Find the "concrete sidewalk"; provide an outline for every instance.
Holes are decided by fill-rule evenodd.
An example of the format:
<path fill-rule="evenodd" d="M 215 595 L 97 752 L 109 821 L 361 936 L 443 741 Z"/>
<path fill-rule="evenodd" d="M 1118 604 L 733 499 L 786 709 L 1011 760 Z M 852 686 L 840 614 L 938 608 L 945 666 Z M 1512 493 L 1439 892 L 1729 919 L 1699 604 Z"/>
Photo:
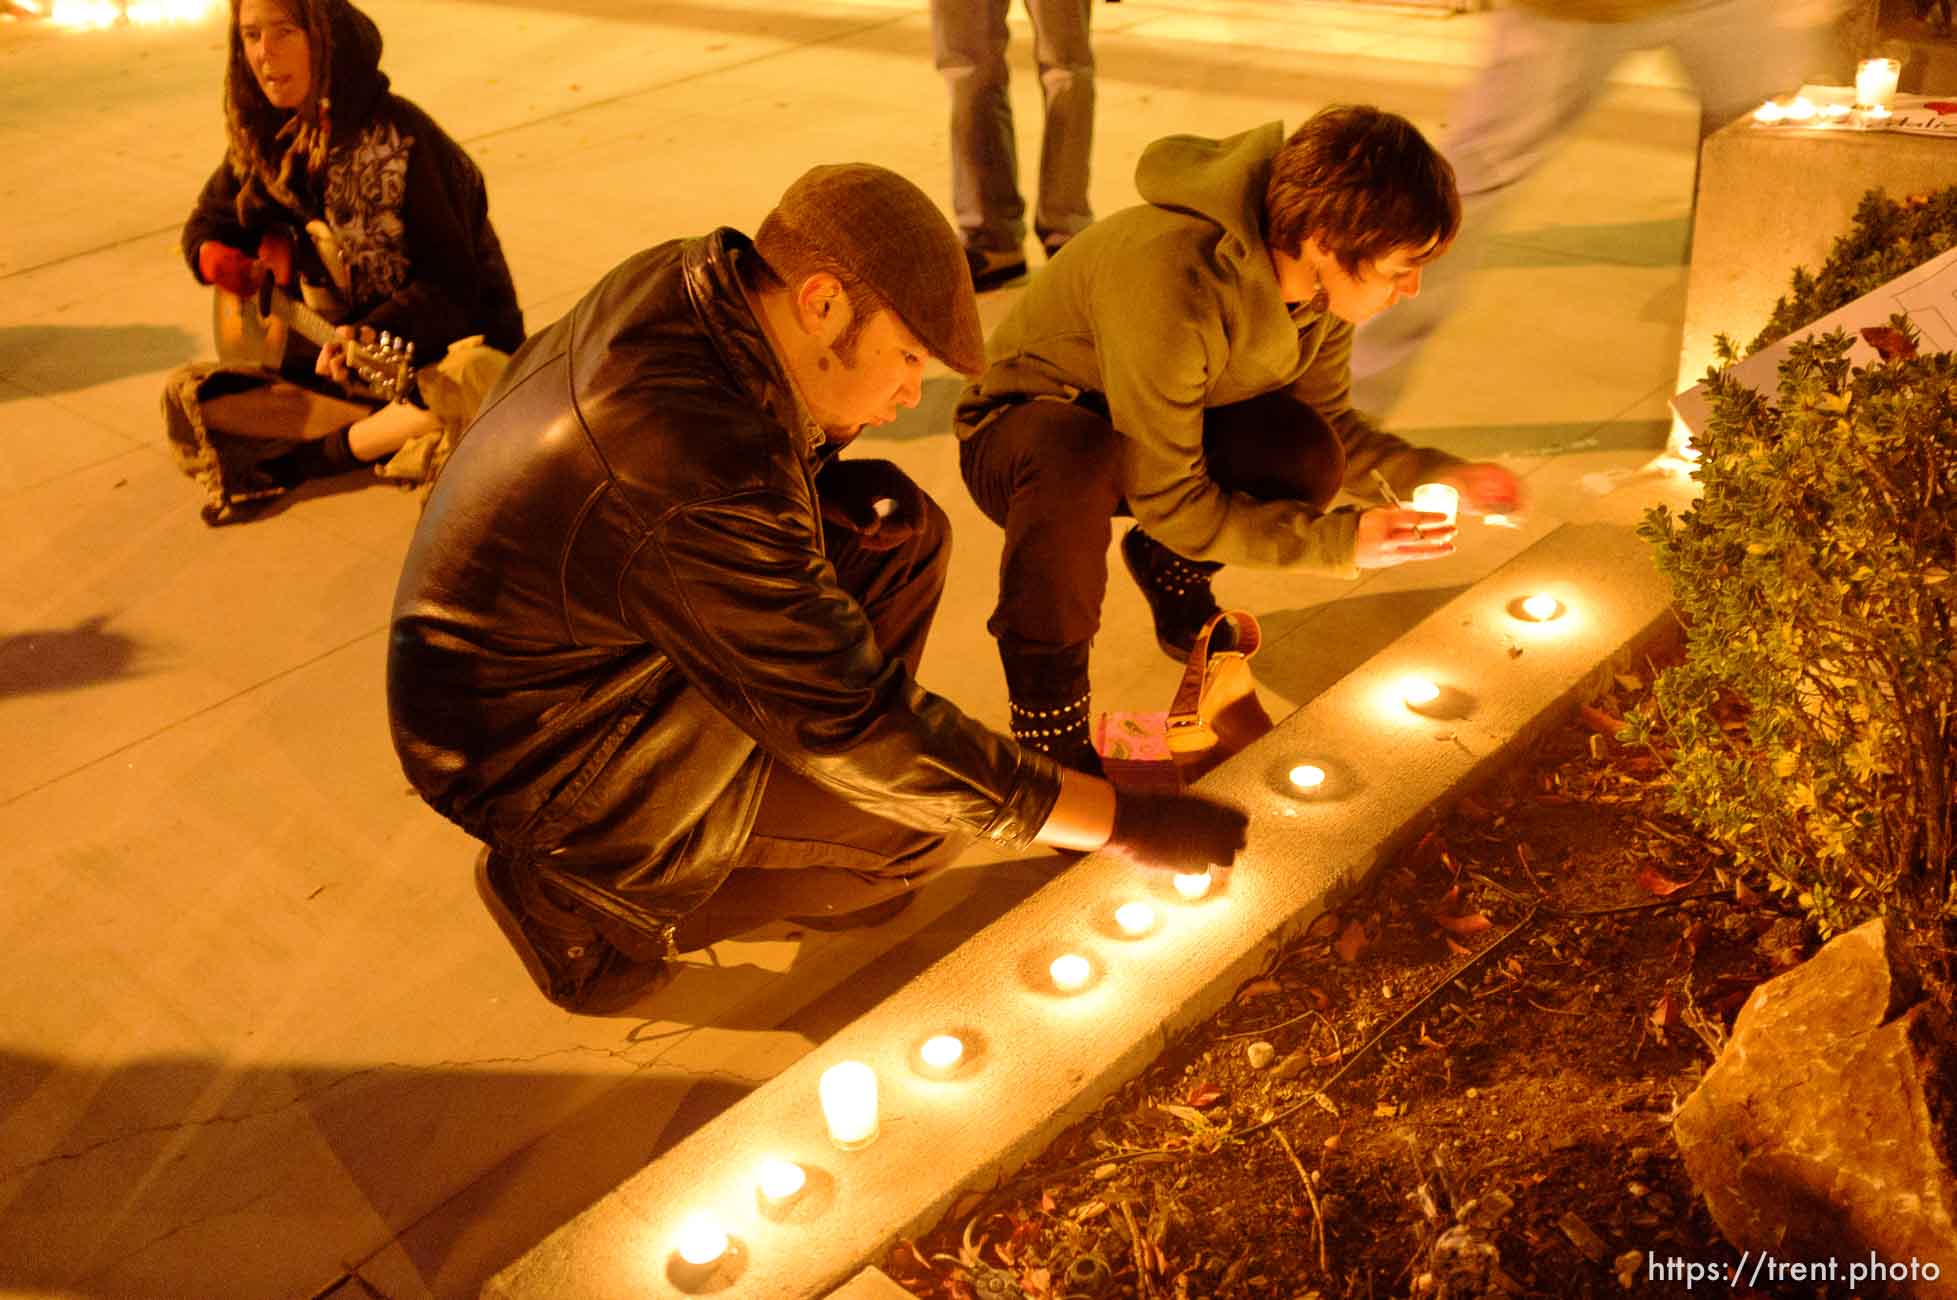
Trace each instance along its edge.
<path fill-rule="evenodd" d="M 9 975 L 0 990 L 0 1294 L 73 1296 L 461 1296 L 726 1105 L 771 1076 L 1046 880 L 1053 860 L 974 857 L 891 925 L 856 934 L 761 933 L 703 956 L 631 1019 L 574 1019 L 540 1000 L 472 894 L 472 844 L 409 793 L 387 741 L 380 689 L 386 611 L 416 506 L 389 487 L 313 486 L 259 522 L 211 531 L 163 443 L 157 398 L 163 373 L 208 351 L 208 298 L 181 266 L 176 232 L 221 150 L 222 23 L 199 26 L 70 34 L 0 22 L 0 497 L 0 832 L 10 879 L 0 911 Z M 727 223 L 751 230 L 786 184 L 813 162 L 870 158 L 947 192 L 944 105 L 922 6 L 897 0 L 570 0 L 556 4 L 372 0 L 396 88 L 429 109 L 480 161 L 530 324 L 546 324 L 614 262 L 650 242 Z M 1259 663 L 1275 711 L 1305 702 L 1473 580 L 1593 502 L 1663 446 L 1681 315 L 1697 106 L 1658 63 L 1631 67 L 1564 156 L 1518 197 L 1496 256 L 1435 348 L 1393 427 L 1467 455 L 1506 457 L 1528 477 L 1539 507 L 1522 532 L 1474 529 L 1455 558 L 1346 584 L 1225 570 L 1219 595 L 1260 614 L 1269 638 Z M 1132 202 L 1131 167 L 1143 144 L 1168 132 L 1227 133 L 1338 101 L 1377 101 L 1436 131 L 1485 21 L 1269 0 L 1131 1 L 1094 10 L 1101 75 L 1094 198 L 1103 213 Z M 941 374 L 919 409 L 863 447 L 901 462 L 953 513 L 959 550 L 924 681 L 979 717 L 1004 724 L 1004 687 L 984 628 L 999 544 L 958 483 L 947 413 L 957 385 Z M 1093 670 L 1102 706 L 1164 707 L 1176 670 L 1153 649 L 1140 596 L 1117 576 Z M 1014 91 L 1025 159 L 1037 156 L 1038 112 L 1028 32 L 1016 26 Z M 984 300 L 989 325 L 1010 305 L 1009 292 Z"/>

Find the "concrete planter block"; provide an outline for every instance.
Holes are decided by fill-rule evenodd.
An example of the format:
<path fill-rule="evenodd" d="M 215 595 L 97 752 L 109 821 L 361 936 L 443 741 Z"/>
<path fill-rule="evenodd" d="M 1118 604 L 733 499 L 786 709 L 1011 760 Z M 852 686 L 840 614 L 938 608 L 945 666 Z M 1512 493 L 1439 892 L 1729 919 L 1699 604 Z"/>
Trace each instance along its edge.
<path fill-rule="evenodd" d="M 1702 150 L 1677 391 L 1698 384 L 1714 361 L 1714 338 L 1723 332 L 1744 348 L 1766 324 L 1778 300 L 1789 292 L 1791 274 L 1796 265 L 1818 271 L 1835 240 L 1849 231 L 1855 209 L 1868 189 L 1883 188 L 1893 197 L 1943 188 L 1957 179 L 1957 139 L 1897 133 L 1802 133 L 1762 131 L 1745 118 L 1710 136 Z"/>
<path fill-rule="evenodd" d="M 1957 1040 L 1898 956 L 1895 936 L 1882 921 L 1872 921 L 1827 943 L 1810 961 L 1757 987 L 1740 1013 L 1730 1043 L 1676 1116 L 1675 1131 L 1689 1174 L 1727 1240 L 1742 1251 L 1771 1252 L 1781 1260 L 1836 1261 L 1844 1284 L 1852 1265 L 1917 1266 L 1916 1273 L 1885 1293 L 1918 1297 L 1957 1297 L 1957 1131 Z M 1862 1294 L 1886 1294 L 1864 1282 Z"/>
<path fill-rule="evenodd" d="M 683 1294 L 795 1299 L 828 1294 L 899 1239 L 934 1223 L 966 1191 L 994 1186 L 1151 1061 L 1172 1036 L 1210 1015 L 1262 966 L 1265 950 L 1305 926 L 1427 824 L 1430 807 L 1477 785 L 1509 763 L 1516 747 L 1565 716 L 1598 668 L 1670 628 L 1670 590 L 1629 525 L 1656 494 L 1670 491 L 1677 509 L 1679 484 L 1646 481 L 1590 511 L 1613 522 L 1566 524 L 1451 601 L 1201 781 L 1200 787 L 1251 812 L 1250 847 L 1234 878 L 1200 903 L 1181 901 L 1161 873 L 1141 873 L 1109 854 L 1083 859 L 863 1016 L 667 1152 L 488 1282 L 491 1300 L 634 1300 Z M 827 1141 L 817 1106 L 817 1076 L 842 1059 L 868 1063 L 877 1073 L 882 1132 L 869 1147 L 841 1152 Z M 701 1210 L 713 1212 L 737 1247 L 722 1273 L 690 1288 L 674 1285 L 671 1253 L 681 1222 Z M 767 1156 L 798 1161 L 810 1172 L 810 1192 L 783 1215 L 757 1211 L 752 1171 Z M 927 1036 L 956 1031 L 977 1048 L 949 1079 L 919 1071 L 916 1049 Z M 1160 924 L 1143 938 L 1124 938 L 1111 923 L 1115 906 L 1137 896 L 1154 902 Z M 1447 710 L 1414 713 L 1394 691 L 1406 674 L 1426 674 L 1443 687 Z M 1059 995 L 1045 972 L 1062 951 L 1086 955 L 1094 974 L 1079 993 Z M 1558 597 L 1566 612 L 1550 624 L 1519 622 L 1510 612 L 1517 599 L 1541 591 Z M 1291 789 L 1287 773 L 1301 761 L 1323 766 L 1329 779 L 1309 798 Z"/>

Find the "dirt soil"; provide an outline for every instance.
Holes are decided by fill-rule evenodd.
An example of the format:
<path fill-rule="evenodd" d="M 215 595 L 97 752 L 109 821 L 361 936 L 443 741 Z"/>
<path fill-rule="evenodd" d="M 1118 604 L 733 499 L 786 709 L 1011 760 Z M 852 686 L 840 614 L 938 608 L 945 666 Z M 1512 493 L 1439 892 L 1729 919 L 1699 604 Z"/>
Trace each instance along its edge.
<path fill-rule="evenodd" d="M 1668 1261 L 1737 1262 L 1690 1188 L 1669 1120 L 1713 1058 L 1752 987 L 1802 958 L 1815 941 L 1798 917 L 1742 880 L 1678 818 L 1666 814 L 1661 760 L 1616 744 L 1617 719 L 1646 692 L 1649 666 L 1624 676 L 1494 785 L 1462 800 L 1370 887 L 1269 959 L 1264 973 L 990 1196 L 968 1198 L 931 1232 L 890 1252 L 882 1268 L 915 1295 L 934 1298 L 1301 1297 L 1686 1296 L 1686 1284 L 1662 1276 Z M 1699 1282 L 1696 1294 L 1767 1295 Z"/>

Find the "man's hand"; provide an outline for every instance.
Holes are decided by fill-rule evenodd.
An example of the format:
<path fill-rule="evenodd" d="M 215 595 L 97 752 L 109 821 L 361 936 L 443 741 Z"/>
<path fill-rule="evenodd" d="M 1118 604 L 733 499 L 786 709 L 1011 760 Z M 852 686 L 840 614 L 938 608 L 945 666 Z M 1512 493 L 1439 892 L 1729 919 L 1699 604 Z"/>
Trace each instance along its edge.
<path fill-rule="evenodd" d="M 862 548 L 872 551 L 890 550 L 912 538 L 928 507 L 925 494 L 895 463 L 878 459 L 848 460 L 838 457 L 825 464 L 817 479 L 821 516 L 827 525 L 855 533 Z"/>
<path fill-rule="evenodd" d="M 1527 508 L 1522 483 L 1504 466 L 1490 462 L 1477 462 L 1458 467 L 1440 476 L 1437 480 L 1455 487 L 1460 495 L 1460 508 L 1468 513 L 1479 515 L 1493 514 L 1514 515 L 1522 513 Z"/>
<path fill-rule="evenodd" d="M 240 297 L 248 297 L 257 293 L 260 280 L 269 268 L 247 254 L 217 240 L 206 240 L 198 247 L 198 272 L 204 281 Z"/>
<path fill-rule="evenodd" d="M 1379 507 L 1361 512 L 1355 537 L 1354 564 L 1363 569 L 1385 568 L 1416 560 L 1432 559 L 1452 553 L 1455 528 L 1443 513 L 1417 510 L 1407 507 Z"/>
<path fill-rule="evenodd" d="M 1156 793 L 1117 789 L 1113 829 L 1106 846 L 1140 867 L 1196 872 L 1212 868 L 1229 868 L 1246 842 L 1248 818 L 1242 811 L 1196 795 Z"/>

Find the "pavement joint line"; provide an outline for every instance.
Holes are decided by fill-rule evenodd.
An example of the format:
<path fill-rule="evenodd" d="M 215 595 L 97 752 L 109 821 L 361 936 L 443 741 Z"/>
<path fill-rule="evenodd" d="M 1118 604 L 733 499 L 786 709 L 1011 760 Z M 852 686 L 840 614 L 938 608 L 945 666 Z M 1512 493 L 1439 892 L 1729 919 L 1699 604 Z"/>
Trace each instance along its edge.
<path fill-rule="evenodd" d="M 109 761 L 277 682 L 281 681 L 375 636 L 386 636 L 389 626 L 383 623 L 344 642 L 326 649 L 311 657 L 193 710 L 55 775 L 47 777 L 24 789 L 0 798 L 0 810 L 8 807 Z"/>
<path fill-rule="evenodd" d="M 1679 508 L 1691 499 L 1688 481 L 1645 479 L 1601 502 L 1593 520 L 1564 523 L 1461 592 L 1203 780 L 1199 786 L 1252 812 L 1251 848 L 1228 888 L 1208 901 L 1182 907 L 1160 881 L 1102 854 L 1089 855 L 879 1004 L 675 1145 L 486 1283 L 484 1300 L 577 1296 L 584 1300 L 687 1294 L 666 1270 L 680 1221 L 708 1209 L 742 1245 L 738 1270 L 712 1293 L 730 1300 L 824 1296 L 902 1237 L 932 1225 L 965 1192 L 996 1185 L 1153 1060 L 1163 1044 L 1216 1011 L 1268 955 L 1394 858 L 1449 800 L 1481 784 L 1514 761 L 1519 749 L 1570 712 L 1606 667 L 1667 633 L 1672 622 L 1670 589 L 1631 524 L 1657 499 Z M 883 1097 L 881 1138 L 865 1149 L 844 1154 L 828 1145 L 815 1104 L 817 1075 L 845 1057 L 873 1065 Z M 771 1218 L 756 1207 L 751 1171 L 765 1154 L 802 1162 L 823 1189 L 802 1214 Z M 974 1070 L 949 1080 L 923 1078 L 911 1056 L 925 1035 L 970 1030 L 978 1043 Z M 1428 673 L 1465 701 L 1457 715 L 1417 717 L 1389 693 L 1407 672 Z M 1125 897 L 1155 897 L 1161 922 L 1145 939 L 1116 939 L 1102 914 Z M 1046 959 L 1065 949 L 1087 954 L 1098 975 L 1082 993 L 1058 997 L 1043 980 Z M 1541 589 L 1561 596 L 1567 612 L 1552 624 L 1520 624 L 1504 612 L 1515 595 Z M 1320 797 L 1287 795 L 1281 775 L 1305 758 L 1331 768 L 1335 784 Z"/>

